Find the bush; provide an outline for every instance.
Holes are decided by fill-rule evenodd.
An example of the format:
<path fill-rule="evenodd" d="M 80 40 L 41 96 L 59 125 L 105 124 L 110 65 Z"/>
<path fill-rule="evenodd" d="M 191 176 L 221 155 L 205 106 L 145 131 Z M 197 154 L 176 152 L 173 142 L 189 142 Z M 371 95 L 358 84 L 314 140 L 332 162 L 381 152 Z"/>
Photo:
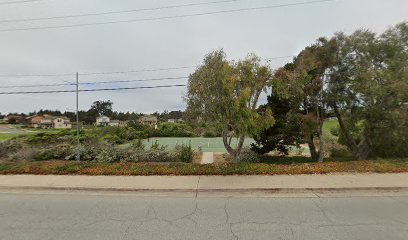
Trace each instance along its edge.
<path fill-rule="evenodd" d="M 249 148 L 248 147 L 244 147 L 241 152 L 240 161 L 240 162 L 251 163 L 259 163 L 260 161 L 260 155 L 257 153 L 253 151 Z"/>
<path fill-rule="evenodd" d="M 191 137 L 195 136 L 191 127 L 185 124 L 177 123 L 170 123 L 166 122 L 168 123 L 161 123 L 158 128 L 159 129 L 150 129 L 149 132 L 149 136 L 154 137 Z"/>
<path fill-rule="evenodd" d="M 3 159 L 7 159 L 7 158 L 11 153 L 16 152 L 22 148 L 23 148 L 23 144 L 22 143 L 18 141 L 10 140 L 11 141 L 1 142 L 0 143 L 0 158 Z"/>
<path fill-rule="evenodd" d="M 244 147 L 241 151 L 240 160 L 239 162 L 246 163 L 259 163 L 261 160 L 261 155 L 255 152 L 248 147 Z M 226 153 L 222 156 L 229 162 L 237 162 L 237 160 L 232 158 L 231 155 L 230 155 Z"/>
<path fill-rule="evenodd" d="M 203 133 L 203 137 L 210 138 L 218 137 L 221 135 L 219 134 L 218 134 L 214 131 L 206 131 Z"/>
<path fill-rule="evenodd" d="M 166 150 L 167 146 L 168 145 L 160 145 L 156 139 L 152 144 L 150 148 L 152 150 L 159 150 L 163 151 Z"/>
<path fill-rule="evenodd" d="M 15 160 L 19 161 L 24 160 L 32 160 L 34 156 L 38 153 L 38 148 L 25 144 L 20 141 L 14 140 L 4 142 L 0 142 L 0 159 L 5 160 Z"/>
<path fill-rule="evenodd" d="M 116 144 L 123 144 L 124 142 L 121 138 L 116 135 L 110 134 L 105 136 L 104 135 L 103 140 L 105 140 L 111 143 Z"/>
<path fill-rule="evenodd" d="M 191 147 L 191 144 L 186 145 L 184 144 L 180 145 L 177 145 L 175 148 L 176 154 L 178 159 L 182 162 L 192 162 L 194 155 L 194 151 Z"/>
<path fill-rule="evenodd" d="M 94 160 L 98 162 L 110 163 L 117 162 L 125 160 L 125 156 L 126 156 L 125 152 L 122 151 L 116 148 L 106 149 L 107 148 L 102 148 L 97 153 Z"/>
<path fill-rule="evenodd" d="M 18 161 L 22 161 L 33 160 L 34 157 L 37 153 L 38 155 L 38 149 L 35 148 L 31 146 L 26 146 L 22 148 L 15 152 L 11 152 L 8 156 L 8 160 Z"/>
<path fill-rule="evenodd" d="M 31 135 L 23 135 L 16 138 L 18 140 L 31 145 L 40 145 L 38 146 L 45 145 L 56 144 L 69 143 L 73 143 L 75 138 L 74 139 L 74 135 L 72 135 L 71 131 L 63 130 L 64 131 L 52 132 L 41 132 Z"/>
<path fill-rule="evenodd" d="M 126 157 L 126 161 L 133 162 L 177 162 L 178 160 L 177 156 L 173 153 L 172 152 L 160 149 L 149 149 L 149 150 L 142 151 L 144 150 L 128 152 L 130 153 Z"/>
<path fill-rule="evenodd" d="M 326 149 L 325 153 L 326 152 L 330 154 L 328 155 L 331 157 L 337 157 L 341 158 L 346 157 L 351 157 L 352 155 L 351 151 L 345 146 L 340 144 L 337 142 L 332 141 L 330 142 L 331 141 L 327 142 L 325 147 Z"/>
<path fill-rule="evenodd" d="M 61 145 L 57 145 L 42 149 L 38 149 L 36 153 L 32 156 L 32 159 L 35 160 L 39 161 L 48 160 L 65 159 L 75 153 L 75 150 L 72 145 L 68 144 L 63 144 Z"/>
<path fill-rule="evenodd" d="M 134 149 L 139 150 L 144 150 L 145 148 L 145 146 L 142 140 L 143 139 L 138 139 L 136 140 L 131 143 L 131 147 Z"/>

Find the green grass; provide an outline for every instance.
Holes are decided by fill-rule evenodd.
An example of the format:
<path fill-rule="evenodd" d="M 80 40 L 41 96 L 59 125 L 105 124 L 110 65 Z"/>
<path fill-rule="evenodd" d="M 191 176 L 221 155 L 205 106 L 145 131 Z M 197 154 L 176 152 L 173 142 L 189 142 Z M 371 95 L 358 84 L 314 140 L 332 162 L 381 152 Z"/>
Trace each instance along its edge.
<path fill-rule="evenodd" d="M 338 137 L 333 135 L 332 136 L 331 130 L 339 127 L 338 121 L 336 120 L 326 120 L 323 125 L 323 135 L 326 140 L 337 140 Z"/>
<path fill-rule="evenodd" d="M 17 134 L 1 133 L 0 134 L 0 142 L 6 141 L 11 139 L 15 137 L 16 135 L 17 137 Z"/>
<path fill-rule="evenodd" d="M 61 131 L 60 129 L 45 129 L 27 128 L 22 128 L 19 126 L 12 126 L 16 129 L 20 130 L 24 130 L 24 132 L 14 133 L 8 133 L 0 132 L 0 142 L 6 141 L 11 139 L 15 137 L 22 136 L 33 135 L 42 132 L 57 133 Z"/>

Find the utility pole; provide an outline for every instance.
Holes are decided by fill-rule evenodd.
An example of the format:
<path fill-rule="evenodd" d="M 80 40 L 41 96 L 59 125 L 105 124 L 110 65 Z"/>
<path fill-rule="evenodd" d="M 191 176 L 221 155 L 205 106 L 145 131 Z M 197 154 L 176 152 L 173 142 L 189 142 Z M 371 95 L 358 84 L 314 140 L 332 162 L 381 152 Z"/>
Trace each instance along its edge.
<path fill-rule="evenodd" d="M 79 75 L 77 71 L 76 76 L 76 119 L 77 137 L 77 161 L 80 161 L 80 134 L 79 117 L 79 109 L 78 111 L 79 105 Z"/>

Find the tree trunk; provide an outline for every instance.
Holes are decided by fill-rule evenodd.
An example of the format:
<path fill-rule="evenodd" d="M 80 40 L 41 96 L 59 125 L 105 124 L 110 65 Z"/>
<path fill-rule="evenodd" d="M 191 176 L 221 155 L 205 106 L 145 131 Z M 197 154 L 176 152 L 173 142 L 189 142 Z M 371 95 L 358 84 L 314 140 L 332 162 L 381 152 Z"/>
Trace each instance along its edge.
<path fill-rule="evenodd" d="M 322 111 L 321 113 L 318 107 L 317 112 L 317 114 L 319 126 L 318 134 L 319 140 L 319 151 L 318 162 L 323 162 L 324 156 L 324 142 L 323 131 L 323 127 L 324 121 Z"/>
<path fill-rule="evenodd" d="M 236 158 L 239 163 L 240 160 L 240 156 L 243 146 L 245 138 L 245 136 L 240 136 L 238 144 L 236 151 Z"/>
<path fill-rule="evenodd" d="M 225 148 L 229 154 L 229 155 L 234 156 L 235 154 L 235 152 L 230 145 L 228 137 L 228 135 L 227 131 L 223 130 L 222 132 L 223 142 Z"/>
<path fill-rule="evenodd" d="M 243 147 L 244 139 L 245 141 L 245 136 L 241 136 L 239 137 L 239 141 L 236 149 L 233 149 L 231 146 L 231 142 L 229 138 L 228 139 L 228 135 L 227 131 L 223 130 L 222 134 L 223 138 L 223 142 L 224 146 L 228 153 L 233 159 L 235 161 L 239 162 L 240 160 L 240 155 Z"/>
<path fill-rule="evenodd" d="M 371 152 L 371 149 L 368 136 L 367 137 L 367 132 L 365 131 L 362 139 L 358 145 L 358 150 L 356 154 L 355 153 L 355 158 L 358 160 L 367 160 Z"/>
<path fill-rule="evenodd" d="M 357 160 L 367 160 L 371 152 L 371 148 L 369 143 L 369 139 L 367 135 L 367 131 L 364 132 L 362 140 L 357 144 L 351 136 L 350 133 L 346 127 L 343 119 L 340 113 L 336 104 L 334 104 L 333 107 L 340 126 L 340 128 L 346 140 L 347 144 L 351 149 L 352 150 L 353 158 Z"/>
<path fill-rule="evenodd" d="M 307 142 L 311 156 L 312 160 L 314 161 L 318 161 L 318 156 L 315 145 L 313 141 L 313 135 L 310 135 L 309 140 Z"/>
<path fill-rule="evenodd" d="M 319 142 L 320 144 L 319 149 L 319 153 L 318 162 L 323 162 L 324 158 L 324 139 L 322 130 L 323 126 L 323 124 L 320 124 L 319 129 Z"/>

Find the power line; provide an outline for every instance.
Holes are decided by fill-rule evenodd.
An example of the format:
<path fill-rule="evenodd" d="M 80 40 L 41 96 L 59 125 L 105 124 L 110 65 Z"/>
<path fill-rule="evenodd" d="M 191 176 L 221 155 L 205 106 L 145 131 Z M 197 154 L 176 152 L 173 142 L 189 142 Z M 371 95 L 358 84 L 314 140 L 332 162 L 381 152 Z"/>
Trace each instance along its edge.
<path fill-rule="evenodd" d="M 68 76 L 75 76 L 75 74 L 71 73 L 67 74 L 8 74 L 0 75 L 1 78 L 12 78 L 29 77 L 51 77 Z"/>
<path fill-rule="evenodd" d="M 20 0 L 18 1 L 10 1 L 0 2 L 0 5 L 17 4 L 26 3 L 29 3 L 42 1 L 44 0 Z"/>
<path fill-rule="evenodd" d="M 163 6 L 159 7 L 143 8 L 127 10 L 115 11 L 103 12 L 83 14 L 78 14 L 66 15 L 50 17 L 27 18 L 17 19 L 10 19 L 0 20 L 0 23 L 23 22 L 34 21 L 48 20 L 59 19 L 76 18 L 80 17 L 97 16 L 117 14 L 126 13 L 141 12 L 146 11 L 150 11 L 166 9 L 170 9 L 187 7 L 207 5 L 211 5 L 225 3 L 229 3 L 243 1 L 241 0 L 224 0 L 222 1 L 215 1 L 196 3 L 185 4 L 173 5 Z"/>
<path fill-rule="evenodd" d="M 170 70 L 187 69 L 196 67 L 199 65 L 193 65 L 195 66 L 190 66 L 172 67 L 166 68 L 146 69 L 139 69 L 123 71 L 100 72 L 94 72 L 82 73 L 79 75 L 97 75 L 118 74 L 134 73 L 147 72 L 166 71 Z M 62 73 L 58 74 L 10 74 L 0 75 L 0 77 L 4 77 L 2 78 L 9 77 L 15 78 L 26 77 L 48 77 L 69 76 L 75 76 L 75 74 L 73 73 Z"/>
<path fill-rule="evenodd" d="M 98 72 L 87 72 L 79 74 L 82 76 L 91 75 L 99 75 L 120 74 L 135 73 L 146 72 L 167 71 L 173 70 L 188 69 L 199 67 L 201 65 L 191 65 L 189 66 L 172 67 L 164 68 L 140 69 L 137 69 L 122 71 Z M 76 73 L 59 73 L 55 74 L 4 74 L 0 75 L 0 78 L 15 78 L 36 77 L 52 77 L 69 76 L 74 77 Z M 266 60 L 271 60 L 278 59 L 289 58 L 293 57 L 293 55 L 289 55 L 287 56 L 281 56 L 266 58 Z"/>
<path fill-rule="evenodd" d="M 165 78 L 156 78 L 144 79 L 124 80 L 105 81 L 97 82 L 84 82 L 78 84 L 80 85 L 95 85 L 102 84 L 123 83 L 138 82 L 155 81 L 176 80 L 182 79 L 186 79 L 189 77 L 169 77 Z M 62 83 L 60 84 L 51 84 L 23 85 L 18 85 L 0 86 L 0 88 L 22 88 L 41 87 L 45 87 L 66 86 L 74 86 L 77 84 L 75 83 Z"/>
<path fill-rule="evenodd" d="M 279 8 L 293 6 L 314 4 L 319 3 L 336 1 L 334 0 L 317 0 L 313 1 L 301 2 L 296 3 L 284 4 L 267 6 L 246 8 L 237 9 L 229 10 L 224 10 L 209 12 L 190 14 L 170 16 L 149 18 L 145 18 L 124 20 L 112 21 L 98 22 L 77 24 L 63 25 L 36 27 L 19 28 L 1 29 L 0 32 L 9 32 L 22 31 L 37 30 L 56 29 L 69 28 L 89 26 L 103 25 L 112 24 L 124 23 L 139 22 L 174 19 L 191 17 L 198 16 L 202 16 L 218 14 L 226 13 L 241 12 L 258 10 L 267 9 Z"/>
<path fill-rule="evenodd" d="M 192 65 L 194 66 L 190 66 L 172 67 L 166 68 L 148 69 L 130 70 L 125 71 L 121 71 L 103 72 L 95 72 L 83 73 L 79 75 L 97 75 L 116 74 L 121 74 L 132 73 L 147 72 L 166 71 L 171 70 L 188 69 L 197 67 L 199 65 Z"/>
<path fill-rule="evenodd" d="M 183 87 L 187 86 L 184 84 L 177 84 L 175 85 L 166 85 L 152 86 L 132 87 L 109 88 L 90 89 L 86 89 L 78 90 L 80 92 L 90 92 L 109 91 L 118 91 L 125 90 L 146 89 L 166 88 L 177 87 Z M 42 94 L 63 93 L 68 93 L 77 92 L 77 90 L 53 90 L 49 91 L 25 91 L 5 92 L 0 92 L 0 95 L 8 95 L 27 94 Z"/>
<path fill-rule="evenodd" d="M 95 82 L 88 82 L 80 83 L 80 85 L 88 85 L 103 84 L 120 83 L 138 82 L 153 81 L 173 80 L 186 79 L 188 79 L 188 77 L 170 77 L 166 78 L 158 78 L 144 79 L 126 80 L 109 81 Z"/>

